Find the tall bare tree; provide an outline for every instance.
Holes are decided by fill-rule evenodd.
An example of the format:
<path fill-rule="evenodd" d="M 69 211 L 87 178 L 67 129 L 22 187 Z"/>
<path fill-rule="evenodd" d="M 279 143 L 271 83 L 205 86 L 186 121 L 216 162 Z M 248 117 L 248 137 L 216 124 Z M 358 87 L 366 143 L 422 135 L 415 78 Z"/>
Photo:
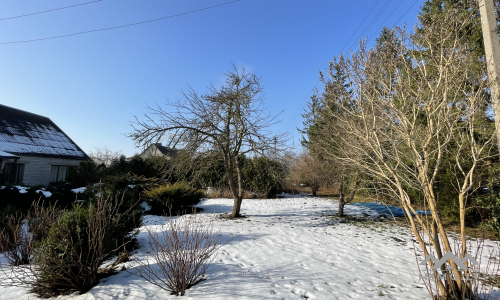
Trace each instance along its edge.
<path fill-rule="evenodd" d="M 275 143 L 278 151 L 284 148 L 283 136 L 273 137 L 268 129 L 272 124 L 276 123 L 276 117 L 269 114 L 263 105 L 263 93 L 260 78 L 253 74 L 247 73 L 244 68 L 240 71 L 235 66 L 233 71 L 226 73 L 226 82 L 220 89 L 212 84 L 204 94 L 200 94 L 191 88 L 182 91 L 181 99 L 176 101 L 167 100 L 165 109 L 160 106 L 154 107 L 148 107 L 143 120 L 135 117 L 136 121 L 132 124 L 134 131 L 127 135 L 134 140 L 137 146 L 144 148 L 164 138 L 168 139 L 170 147 L 183 147 L 194 152 L 217 151 L 223 158 L 230 188 L 234 198 L 232 217 L 239 217 L 244 190 L 241 164 L 241 155 L 250 154 L 263 154 L 270 151 L 274 151 Z"/>
<path fill-rule="evenodd" d="M 429 21 L 424 32 L 418 35 L 407 35 L 403 29 L 395 30 L 392 36 L 373 49 L 369 49 L 362 43 L 361 48 L 348 59 L 340 58 L 330 70 L 330 77 L 339 68 L 347 77 L 349 94 L 340 86 L 327 86 L 327 93 L 333 93 L 336 105 L 330 106 L 331 124 L 326 128 L 337 138 L 327 140 L 330 154 L 337 160 L 354 167 L 373 179 L 372 184 L 377 184 L 398 198 L 408 217 L 414 234 L 425 256 L 431 253 L 439 257 L 453 250 L 437 209 L 436 177 L 449 161 L 444 159 L 456 154 L 457 182 L 459 197 L 462 249 L 458 255 L 463 259 L 467 252 L 465 241 L 465 212 L 466 198 L 477 183 L 476 168 L 486 158 L 490 156 L 492 147 L 492 136 L 478 137 L 476 120 L 484 111 L 484 107 L 488 105 L 484 81 L 487 73 L 471 69 L 471 65 L 476 63 L 460 32 L 469 20 L 455 18 L 455 13 L 451 10 L 440 22 Z M 457 279 L 441 280 L 434 269 L 437 291 L 429 290 L 431 296 L 446 299 L 473 298 L 470 285 L 461 278 L 467 274 L 459 270 L 455 262 L 449 261 Z M 432 215 L 432 225 L 417 213 L 408 194 L 410 188 L 420 191 Z M 466 163 L 463 158 L 466 152 L 469 158 Z M 423 240 L 429 237 L 430 247 Z M 434 262 L 428 260 L 430 267 L 434 267 Z"/>

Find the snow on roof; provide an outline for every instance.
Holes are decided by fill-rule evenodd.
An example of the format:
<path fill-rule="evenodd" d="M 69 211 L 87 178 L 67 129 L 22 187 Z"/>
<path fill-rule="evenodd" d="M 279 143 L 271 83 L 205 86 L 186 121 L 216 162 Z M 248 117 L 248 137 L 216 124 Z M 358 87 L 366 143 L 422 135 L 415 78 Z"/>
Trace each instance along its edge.
<path fill-rule="evenodd" d="M 18 156 L 5 152 L 0 150 L 0 158 L 18 158 Z"/>
<path fill-rule="evenodd" d="M 81 159 L 85 160 L 90 158 L 49 118 L 10 107 L 0 104 L 0 151 L 20 155 L 36 155 L 57 157 L 64 158 Z"/>

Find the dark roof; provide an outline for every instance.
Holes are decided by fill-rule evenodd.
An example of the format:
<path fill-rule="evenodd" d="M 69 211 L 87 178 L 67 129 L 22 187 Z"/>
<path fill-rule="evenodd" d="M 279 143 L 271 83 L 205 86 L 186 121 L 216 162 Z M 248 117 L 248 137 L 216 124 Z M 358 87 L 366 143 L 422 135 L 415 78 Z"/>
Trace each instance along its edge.
<path fill-rule="evenodd" d="M 11 154 L 24 155 L 46 156 L 50 157 L 89 160 L 89 158 L 78 145 L 71 140 L 53 121 L 46 117 L 0 104 L 0 150 Z"/>
<path fill-rule="evenodd" d="M 157 144 L 155 145 L 158 150 L 164 155 L 168 154 L 171 151 L 168 148 L 160 144 Z"/>

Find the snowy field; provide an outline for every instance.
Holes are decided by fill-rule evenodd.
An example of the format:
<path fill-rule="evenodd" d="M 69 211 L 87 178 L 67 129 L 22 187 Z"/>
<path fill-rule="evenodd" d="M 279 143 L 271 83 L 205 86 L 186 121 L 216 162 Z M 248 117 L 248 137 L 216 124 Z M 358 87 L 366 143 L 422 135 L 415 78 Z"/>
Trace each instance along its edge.
<path fill-rule="evenodd" d="M 232 199 L 206 199 L 199 206 L 205 209 L 198 217 L 214 219 L 215 228 L 220 230 L 225 240 L 235 238 L 218 251 L 215 260 L 204 281 L 188 290 L 182 299 L 370 299 L 428 299 L 428 294 L 422 283 L 417 281 L 417 270 L 412 241 L 409 233 L 406 229 L 380 222 L 375 225 L 363 227 L 334 220 L 327 215 L 335 214 L 338 206 L 335 202 L 319 198 L 288 198 L 267 200 L 243 200 L 242 213 L 249 218 L 234 220 L 224 220 L 217 217 L 222 213 L 229 213 L 232 208 Z M 178 298 L 138 277 L 123 271 L 118 274 L 107 278 L 84 295 L 61 296 L 57 299 L 174 299 Z M 14 287 L 0 287 L 0 299 L 35 299 L 37 295 L 28 293 L 28 288 Z M 352 216 L 362 216 L 373 213 L 366 208 L 359 206 L 346 206 L 345 213 Z M 164 218 L 146 215 L 145 226 L 155 229 L 166 222 Z M 147 235 L 144 228 L 137 238 L 141 245 L 145 245 Z M 139 257 L 147 255 L 143 247 L 136 251 Z M 486 251 L 497 246 L 492 242 L 487 242 Z M 133 263 L 125 263 L 127 268 L 134 268 Z M 497 293 L 492 299 L 499 299 Z"/>

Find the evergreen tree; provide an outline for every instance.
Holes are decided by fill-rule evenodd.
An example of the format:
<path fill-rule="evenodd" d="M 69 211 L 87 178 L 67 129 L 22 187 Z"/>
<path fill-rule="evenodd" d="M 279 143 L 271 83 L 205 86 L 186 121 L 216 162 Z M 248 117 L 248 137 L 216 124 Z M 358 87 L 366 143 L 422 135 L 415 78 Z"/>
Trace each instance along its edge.
<path fill-rule="evenodd" d="M 470 0 L 427 0 L 421 8 L 418 18 L 420 22 L 419 26 L 417 30 L 417 34 L 421 34 L 433 20 L 439 20 L 445 18 L 450 11 L 454 11 L 454 17 L 465 21 L 467 19 L 472 21 L 459 32 L 467 39 L 471 51 L 476 58 L 478 63 L 475 67 L 480 68 L 480 62 L 484 57 L 485 54 L 480 15 L 478 1 Z M 496 8 L 497 23 L 500 23 L 500 20 L 498 12 L 500 7 L 500 0 L 494 0 L 494 4 Z M 499 28 L 499 35 L 500 33 L 500 26 Z"/>

